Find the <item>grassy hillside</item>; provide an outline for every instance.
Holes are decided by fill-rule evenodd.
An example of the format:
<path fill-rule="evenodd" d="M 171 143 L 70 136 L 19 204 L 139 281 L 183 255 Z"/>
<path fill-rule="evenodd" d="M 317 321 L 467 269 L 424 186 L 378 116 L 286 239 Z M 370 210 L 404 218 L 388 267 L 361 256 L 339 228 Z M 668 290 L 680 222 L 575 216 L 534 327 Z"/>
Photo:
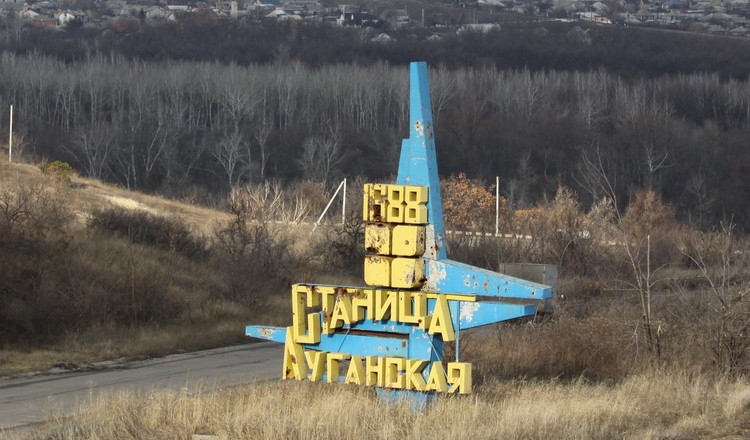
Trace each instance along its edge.
<path fill-rule="evenodd" d="M 0 375 L 67 364 L 127 356 L 164 354 L 178 350 L 193 350 L 242 341 L 244 325 L 250 321 L 277 322 L 287 304 L 271 295 L 288 285 L 285 275 L 268 271 L 263 282 L 251 280 L 259 271 L 246 269 L 255 253 L 271 250 L 288 253 L 290 259 L 297 258 L 286 235 L 265 226 L 246 224 L 240 226 L 257 233 L 258 243 L 242 243 L 244 256 L 231 256 L 214 238 L 230 224 L 230 214 L 121 189 L 95 180 L 81 178 L 60 168 L 11 163 L 1 160 L 0 168 Z"/>

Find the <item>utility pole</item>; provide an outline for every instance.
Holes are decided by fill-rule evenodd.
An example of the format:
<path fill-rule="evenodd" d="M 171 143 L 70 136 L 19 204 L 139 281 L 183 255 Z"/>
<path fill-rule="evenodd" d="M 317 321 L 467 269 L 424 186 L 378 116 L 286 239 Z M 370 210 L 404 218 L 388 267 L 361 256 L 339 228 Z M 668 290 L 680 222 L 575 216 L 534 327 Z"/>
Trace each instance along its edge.
<path fill-rule="evenodd" d="M 500 204 L 499 181 L 499 176 L 496 176 L 496 192 L 495 196 L 496 200 L 496 207 L 495 230 L 495 236 L 499 236 L 499 226 L 500 208 Z"/>
<path fill-rule="evenodd" d="M 11 103 L 10 108 L 10 112 L 9 133 L 9 162 L 12 162 L 12 141 L 13 119 L 13 106 Z"/>

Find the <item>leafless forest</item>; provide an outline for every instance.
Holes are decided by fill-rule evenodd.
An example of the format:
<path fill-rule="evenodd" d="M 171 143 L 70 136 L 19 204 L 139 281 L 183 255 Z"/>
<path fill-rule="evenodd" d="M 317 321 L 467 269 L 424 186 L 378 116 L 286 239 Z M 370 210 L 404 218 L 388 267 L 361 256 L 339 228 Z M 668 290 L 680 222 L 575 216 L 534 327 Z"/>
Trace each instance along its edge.
<path fill-rule="evenodd" d="M 246 66 L 178 61 L 155 64 L 99 55 L 79 63 L 66 63 L 43 55 L 4 55 L 0 60 L 0 106 L 16 105 L 16 126 L 24 154 L 50 160 L 66 160 L 80 173 L 131 188 L 170 195 L 199 197 L 227 193 L 234 185 L 271 179 L 332 181 L 341 177 L 383 178 L 394 172 L 401 138 L 405 136 L 408 98 L 406 69 L 381 63 L 365 66 L 339 64 L 315 68 L 296 62 Z M 575 72 L 467 68 L 451 69 L 433 65 L 431 76 L 441 173 L 448 175 L 463 172 L 472 178 L 492 180 L 499 175 L 502 189 L 512 208 L 529 208 L 562 185 L 576 190 L 588 205 L 602 196 L 592 164 L 603 170 L 620 200 L 627 201 L 636 189 L 654 190 L 677 208 L 681 218 L 703 228 L 727 218 L 746 228 L 750 215 L 746 202 L 749 191 L 750 86 L 747 81 L 719 79 L 718 74 L 684 74 L 646 79 L 625 79 L 603 70 Z"/>

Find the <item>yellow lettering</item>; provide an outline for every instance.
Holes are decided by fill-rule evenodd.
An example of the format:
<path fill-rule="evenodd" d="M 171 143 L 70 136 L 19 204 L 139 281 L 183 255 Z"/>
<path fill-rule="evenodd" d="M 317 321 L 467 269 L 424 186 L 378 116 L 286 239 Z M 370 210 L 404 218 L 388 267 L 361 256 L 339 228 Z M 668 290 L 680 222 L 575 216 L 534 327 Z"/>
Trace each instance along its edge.
<path fill-rule="evenodd" d="M 422 373 L 429 361 L 424 360 L 408 359 L 406 369 L 406 389 L 420 391 L 425 391 L 426 383 Z"/>
<path fill-rule="evenodd" d="M 386 218 L 386 221 L 392 223 L 404 223 L 404 209 L 403 205 L 404 193 L 404 187 L 401 185 L 388 185 L 388 210 Z"/>
<path fill-rule="evenodd" d="M 324 334 L 332 334 L 335 328 L 332 325 L 332 317 L 336 302 L 336 294 L 333 287 L 318 287 L 317 290 L 322 300 L 323 326 L 322 330 Z"/>
<path fill-rule="evenodd" d="M 340 328 L 344 323 L 348 324 L 352 324 L 352 305 L 351 300 L 344 289 L 340 289 L 336 296 L 336 300 L 331 319 L 331 328 Z"/>
<path fill-rule="evenodd" d="M 429 326 L 428 334 L 441 334 L 443 341 L 451 341 L 455 340 L 455 335 L 447 299 L 441 295 L 436 298 L 436 303 Z"/>
<path fill-rule="evenodd" d="M 362 219 L 365 221 L 370 221 L 371 217 L 370 210 L 370 200 L 372 189 L 372 184 L 364 184 L 363 191 L 363 214 Z"/>
<path fill-rule="evenodd" d="M 302 346 L 294 342 L 292 326 L 286 328 L 285 346 L 284 350 L 283 369 L 282 379 L 291 379 L 304 380 L 307 375 L 307 368 L 305 364 L 305 360 Z"/>
<path fill-rule="evenodd" d="M 311 313 L 304 316 L 306 312 L 306 307 L 314 307 L 319 305 L 319 298 L 308 286 L 293 285 L 292 290 L 293 302 L 292 300 L 293 338 L 296 343 L 303 344 L 316 344 L 320 342 L 320 331 L 321 333 L 320 318 L 318 313 Z"/>
<path fill-rule="evenodd" d="M 426 321 L 427 313 L 427 299 L 425 295 L 420 292 L 399 291 L 399 314 L 398 321 L 403 323 L 414 324 L 420 324 L 420 326 Z"/>
<path fill-rule="evenodd" d="M 304 352 L 307 363 L 311 371 L 308 377 L 309 380 L 313 382 L 320 381 L 324 373 L 327 352 L 323 352 L 310 350 Z"/>
<path fill-rule="evenodd" d="M 445 370 L 441 362 L 433 362 L 430 371 L 428 379 L 425 387 L 426 391 L 431 391 L 444 392 L 447 390 L 446 375 Z"/>
<path fill-rule="evenodd" d="M 373 356 L 368 356 L 365 358 L 366 378 L 366 386 L 377 386 L 382 387 L 384 383 L 385 369 L 385 363 L 381 357 Z"/>
<path fill-rule="evenodd" d="M 352 295 L 352 321 L 356 323 L 362 321 L 367 317 L 371 317 L 374 311 L 375 295 L 374 290 L 368 289 L 357 289 Z"/>
<path fill-rule="evenodd" d="M 341 360 L 346 360 L 350 358 L 350 355 L 343 353 L 328 353 L 327 360 L 327 382 L 331 383 L 338 382 L 339 376 L 339 365 Z"/>
<path fill-rule="evenodd" d="M 362 356 L 358 355 L 352 355 L 347 373 L 345 380 L 345 383 L 350 384 L 362 385 L 364 381 L 365 377 L 365 371 L 362 362 Z"/>
<path fill-rule="evenodd" d="M 405 199 L 405 205 L 404 223 L 420 224 L 426 224 L 428 221 L 428 215 L 426 205 L 427 200 L 428 202 L 428 186 L 406 186 L 405 189 L 406 194 Z"/>
<path fill-rule="evenodd" d="M 406 359 L 393 357 L 385 357 L 385 377 L 384 386 L 389 388 L 404 389 L 406 386 L 406 377 L 404 374 L 400 374 L 406 367 Z"/>
<path fill-rule="evenodd" d="M 392 319 L 398 319 L 398 292 L 381 290 L 375 290 L 374 313 L 372 318 L 374 321 Z"/>
<path fill-rule="evenodd" d="M 452 363 L 448 363 L 447 378 L 447 382 L 451 385 L 447 392 L 454 393 L 467 394 L 471 393 L 472 383 L 472 371 L 471 364 L 467 363 L 458 363 L 454 362 Z"/>

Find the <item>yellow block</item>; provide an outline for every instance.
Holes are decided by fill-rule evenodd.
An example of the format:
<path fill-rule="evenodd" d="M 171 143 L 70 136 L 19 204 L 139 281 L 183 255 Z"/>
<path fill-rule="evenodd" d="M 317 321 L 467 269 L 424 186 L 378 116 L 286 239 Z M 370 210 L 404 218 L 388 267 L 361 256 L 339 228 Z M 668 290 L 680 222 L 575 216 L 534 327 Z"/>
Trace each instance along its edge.
<path fill-rule="evenodd" d="M 392 229 L 391 252 L 392 255 L 401 256 L 423 256 L 425 249 L 425 227 L 413 225 L 397 225 Z"/>
<path fill-rule="evenodd" d="M 390 286 L 391 280 L 391 264 L 392 258 L 378 255 L 366 255 L 364 265 L 364 279 L 366 284 L 373 286 Z"/>
<path fill-rule="evenodd" d="M 388 208 L 386 221 L 393 223 L 403 223 L 405 210 L 404 203 L 405 196 L 404 191 L 404 186 L 400 185 L 388 185 Z"/>
<path fill-rule="evenodd" d="M 391 265 L 391 287 L 400 288 L 411 289 L 420 287 L 424 283 L 425 266 L 424 261 L 420 258 L 405 258 L 399 257 L 393 259 Z"/>
<path fill-rule="evenodd" d="M 405 194 L 404 204 L 405 202 L 404 218 L 403 222 L 409 224 L 428 224 L 428 218 L 426 204 L 428 200 L 429 191 L 427 186 L 404 186 Z"/>
<path fill-rule="evenodd" d="M 365 250 L 368 252 L 381 255 L 391 255 L 391 238 L 393 226 L 386 223 L 369 223 L 365 225 Z"/>
<path fill-rule="evenodd" d="M 388 198 L 388 185 L 382 184 L 365 184 L 363 194 L 363 219 L 366 221 L 385 221 L 387 214 Z"/>

